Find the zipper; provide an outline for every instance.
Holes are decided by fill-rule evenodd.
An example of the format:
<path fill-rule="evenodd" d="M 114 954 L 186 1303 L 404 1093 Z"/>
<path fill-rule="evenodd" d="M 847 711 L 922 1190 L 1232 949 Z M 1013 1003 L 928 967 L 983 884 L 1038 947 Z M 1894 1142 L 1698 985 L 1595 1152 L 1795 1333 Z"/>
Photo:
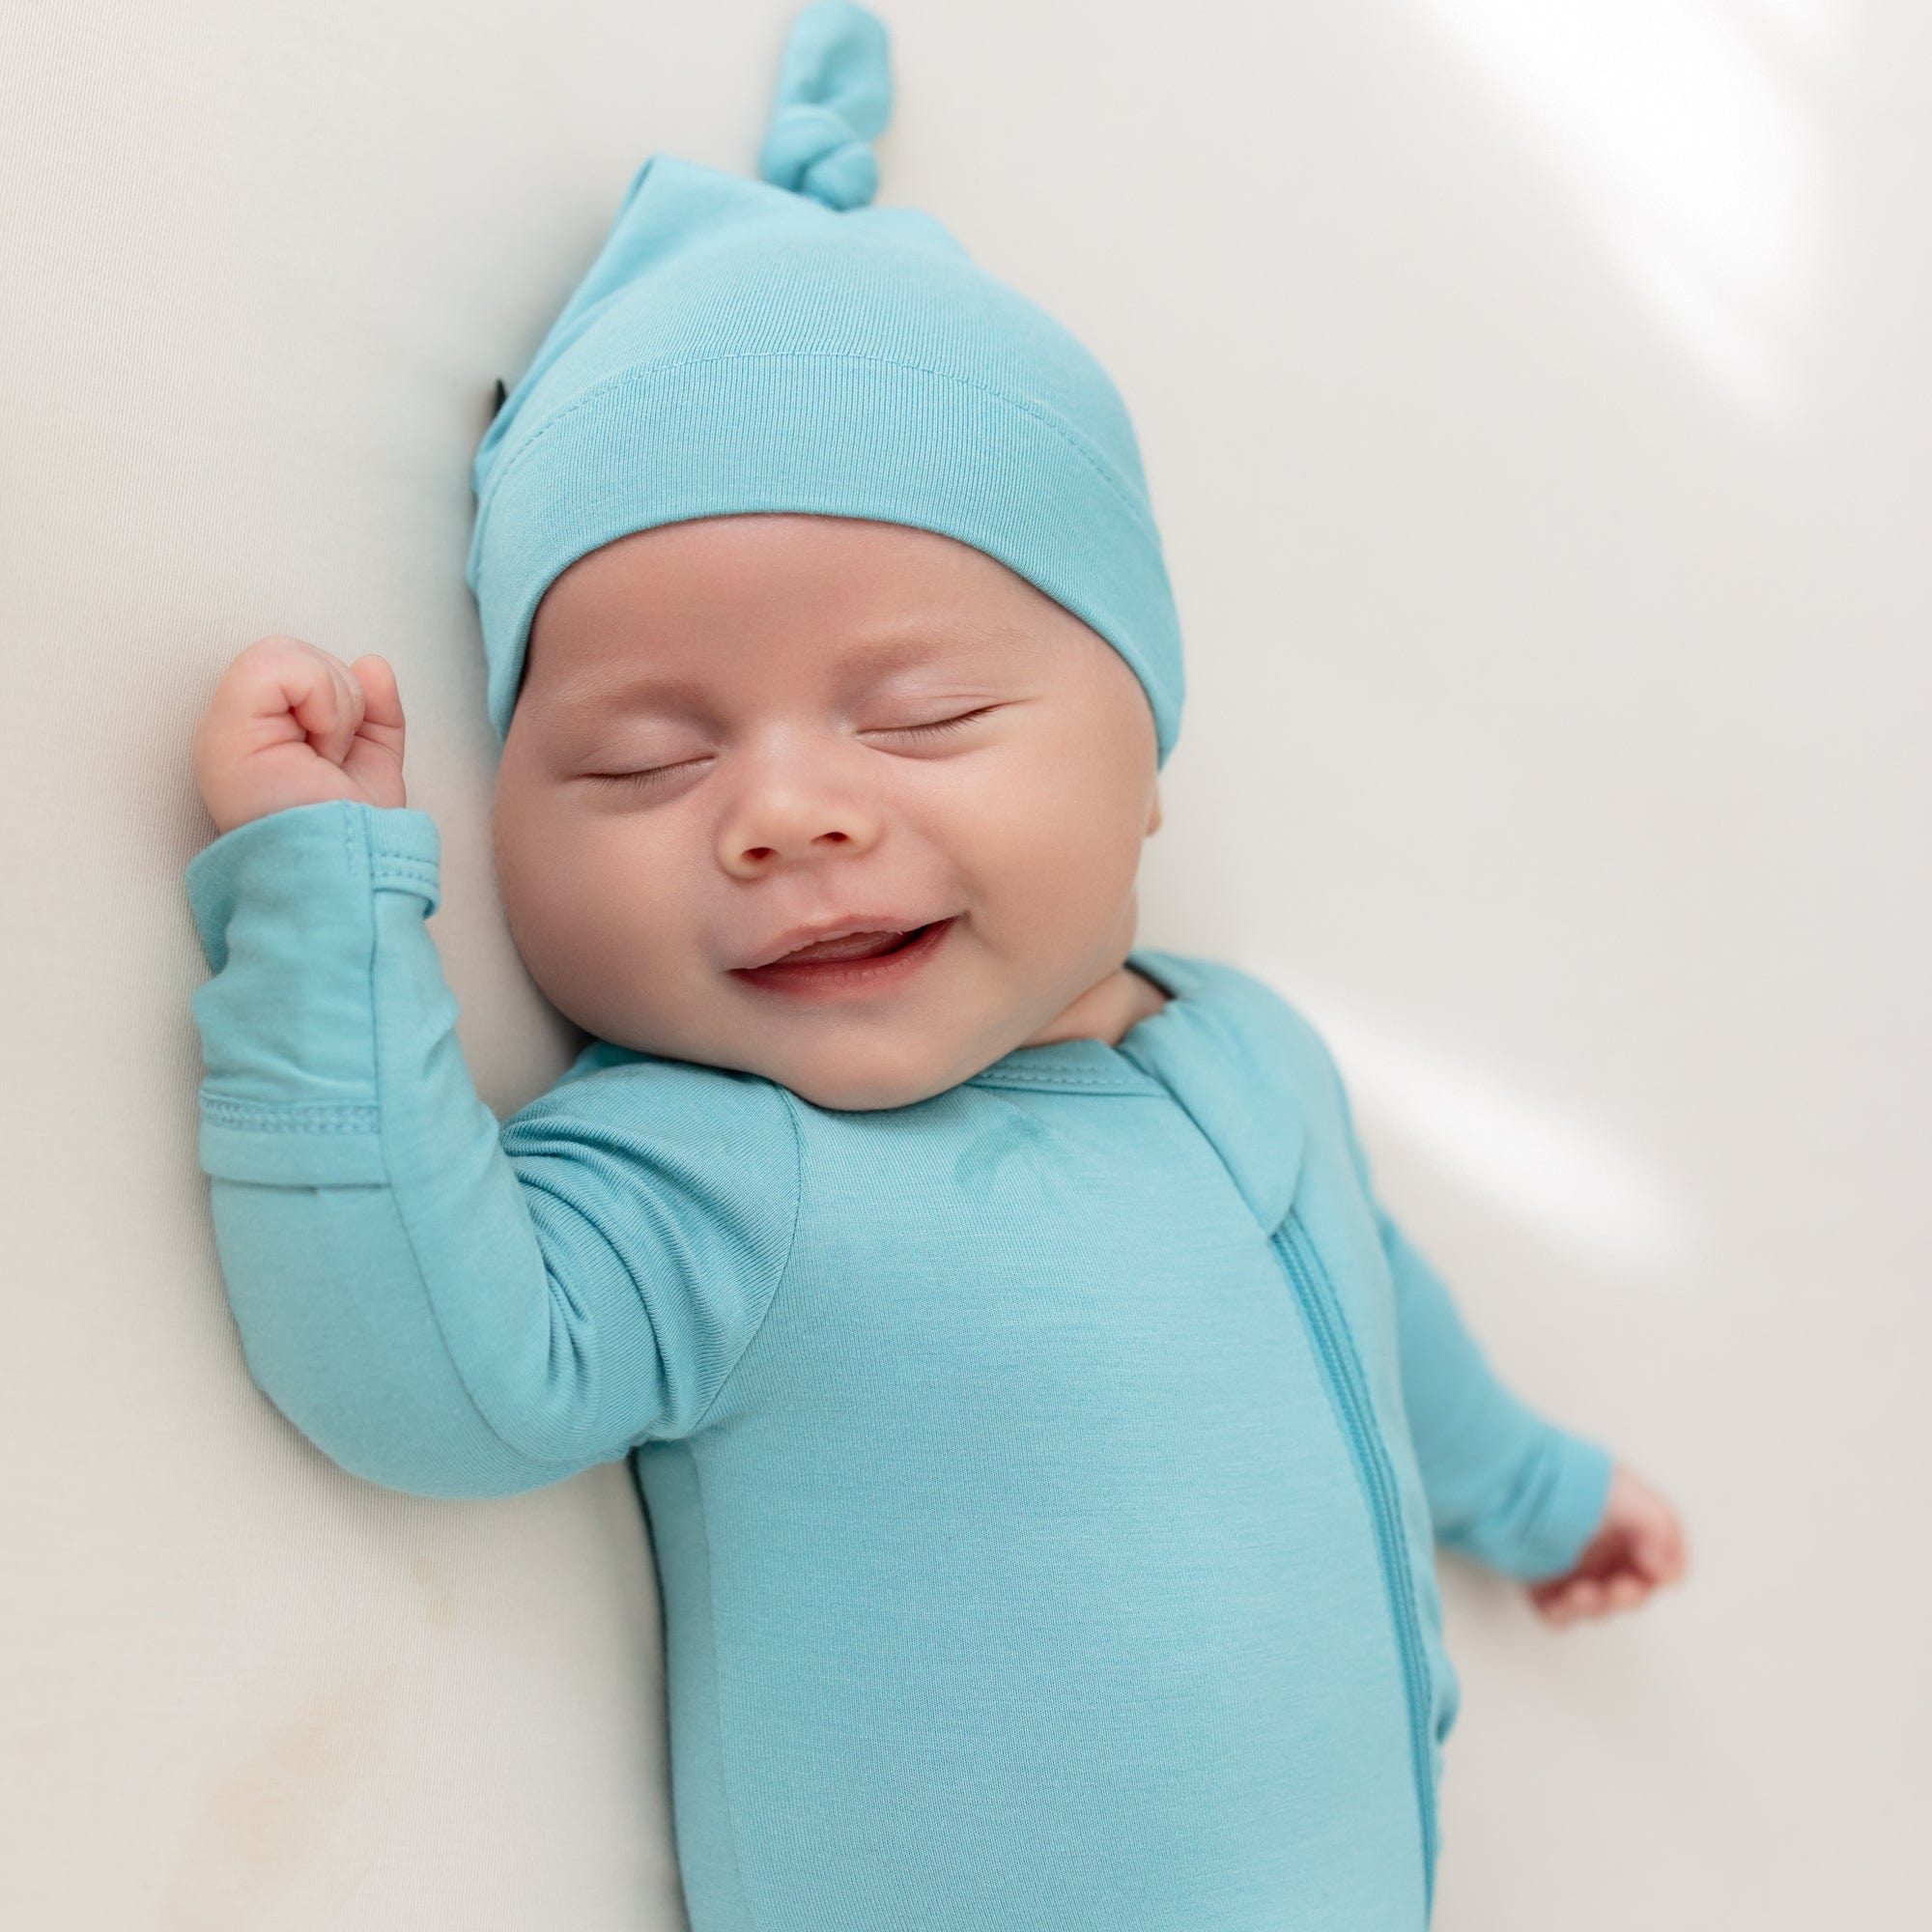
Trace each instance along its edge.
<path fill-rule="evenodd" d="M 1422 1832 L 1425 1889 L 1425 1924 L 1433 1906 L 1436 1828 L 1435 1802 L 1428 1745 L 1428 1686 L 1410 1574 L 1401 1525 L 1398 1493 L 1356 1355 L 1325 1267 L 1296 1210 L 1293 1209 L 1270 1239 L 1282 1262 L 1317 1347 L 1332 1406 L 1342 1420 L 1371 1509 L 1392 1617 L 1402 1658 L 1408 1709 L 1412 1763 Z"/>

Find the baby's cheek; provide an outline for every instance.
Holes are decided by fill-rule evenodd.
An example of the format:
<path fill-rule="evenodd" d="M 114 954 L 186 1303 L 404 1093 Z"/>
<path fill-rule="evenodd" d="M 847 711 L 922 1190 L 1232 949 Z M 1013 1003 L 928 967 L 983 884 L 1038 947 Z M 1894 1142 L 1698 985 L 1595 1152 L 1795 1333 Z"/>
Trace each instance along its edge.
<path fill-rule="evenodd" d="M 597 1037 L 638 1044 L 640 1031 L 659 1032 L 691 980 L 691 918 L 677 869 L 648 849 L 634 828 L 608 821 L 554 825 L 546 844 L 527 853 L 518 934 L 526 963 L 554 1004 Z"/>

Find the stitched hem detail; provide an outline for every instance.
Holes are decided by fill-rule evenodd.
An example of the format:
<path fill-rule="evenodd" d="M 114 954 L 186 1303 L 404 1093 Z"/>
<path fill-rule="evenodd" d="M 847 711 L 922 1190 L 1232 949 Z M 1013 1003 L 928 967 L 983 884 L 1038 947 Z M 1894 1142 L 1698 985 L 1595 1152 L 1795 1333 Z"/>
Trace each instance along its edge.
<path fill-rule="evenodd" d="M 413 859 L 379 851 L 371 851 L 371 877 L 376 885 L 401 884 L 406 886 L 434 888 L 440 883 L 440 869 L 436 862 Z"/>
<path fill-rule="evenodd" d="M 1151 1077 L 1122 1073 L 1102 1073 L 1085 1074 L 1069 1070 L 1051 1071 L 1044 1069 L 1030 1071 L 997 1072 L 989 1068 L 969 1077 L 962 1085 L 1039 1090 L 1060 1088 L 1076 1089 L 1097 1094 L 1113 1093 L 1127 1095 L 1155 1095 L 1164 1091 L 1160 1083 Z"/>
<path fill-rule="evenodd" d="M 315 1103 L 262 1103 L 207 1094 L 200 1094 L 201 1116 L 215 1125 L 270 1134 L 375 1134 L 378 1126 L 377 1108 L 372 1105 Z"/>

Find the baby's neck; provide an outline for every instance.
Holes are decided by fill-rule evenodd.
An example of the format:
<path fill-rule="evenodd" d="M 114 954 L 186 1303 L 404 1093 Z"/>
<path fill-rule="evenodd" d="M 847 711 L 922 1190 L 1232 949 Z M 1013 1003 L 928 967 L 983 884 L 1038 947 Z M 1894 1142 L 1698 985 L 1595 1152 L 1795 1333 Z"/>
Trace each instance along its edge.
<path fill-rule="evenodd" d="M 1086 991 L 1046 1025 L 1021 1044 L 1027 1046 L 1046 1045 L 1062 1039 L 1093 1037 L 1114 1046 L 1134 1026 L 1168 1003 L 1169 994 L 1133 969 L 1123 965 Z"/>

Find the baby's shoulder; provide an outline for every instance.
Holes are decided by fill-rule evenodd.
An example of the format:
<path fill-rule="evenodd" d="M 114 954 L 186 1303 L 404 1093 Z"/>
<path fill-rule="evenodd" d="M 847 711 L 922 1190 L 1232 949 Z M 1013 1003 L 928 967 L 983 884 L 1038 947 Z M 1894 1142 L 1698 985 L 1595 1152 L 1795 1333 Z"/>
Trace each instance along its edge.
<path fill-rule="evenodd" d="M 594 1039 L 552 1085 L 503 1122 L 504 1144 L 513 1151 L 527 1151 L 556 1136 L 600 1142 L 612 1152 L 646 1158 L 657 1149 L 696 1166 L 709 1158 L 737 1172 L 768 1175 L 774 1159 L 793 1160 L 797 1132 L 785 1091 L 768 1078 L 745 1071 L 658 1056 Z"/>
<path fill-rule="evenodd" d="M 1267 977 L 1225 961 L 1162 950 L 1141 949 L 1133 954 L 1165 988 L 1189 1002 L 1197 1023 L 1261 1084 L 1285 1084 L 1304 1094 L 1331 1090 L 1340 1082 L 1331 1052 L 1310 1017 Z"/>

